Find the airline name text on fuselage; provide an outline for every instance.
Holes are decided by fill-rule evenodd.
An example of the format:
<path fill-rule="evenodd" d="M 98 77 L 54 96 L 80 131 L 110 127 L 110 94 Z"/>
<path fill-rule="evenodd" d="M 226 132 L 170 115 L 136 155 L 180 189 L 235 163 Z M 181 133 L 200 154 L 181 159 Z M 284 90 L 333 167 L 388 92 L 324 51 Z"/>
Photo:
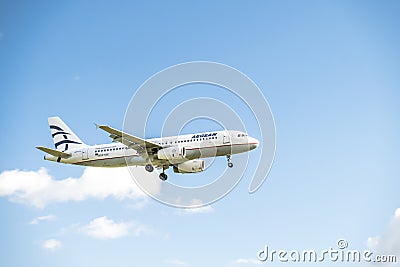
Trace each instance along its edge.
<path fill-rule="evenodd" d="M 205 133 L 207 134 L 194 135 L 193 134 L 192 139 L 198 138 L 209 137 L 215 136 L 218 134 L 216 133 L 207 133 L 209 134 Z"/>

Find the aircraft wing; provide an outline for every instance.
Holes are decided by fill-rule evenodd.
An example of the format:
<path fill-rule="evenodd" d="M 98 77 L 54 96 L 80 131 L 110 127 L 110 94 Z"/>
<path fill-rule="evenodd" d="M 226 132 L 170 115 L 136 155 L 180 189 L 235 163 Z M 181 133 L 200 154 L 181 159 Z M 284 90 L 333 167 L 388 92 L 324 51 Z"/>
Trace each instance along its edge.
<path fill-rule="evenodd" d="M 115 141 L 122 143 L 127 146 L 135 150 L 142 156 L 144 156 L 144 158 L 148 157 L 148 154 L 152 154 L 153 149 L 157 149 L 158 150 L 163 148 L 160 145 L 132 135 L 123 132 L 106 125 L 96 125 L 96 127 L 101 129 L 105 131 L 110 134 L 110 137 Z"/>

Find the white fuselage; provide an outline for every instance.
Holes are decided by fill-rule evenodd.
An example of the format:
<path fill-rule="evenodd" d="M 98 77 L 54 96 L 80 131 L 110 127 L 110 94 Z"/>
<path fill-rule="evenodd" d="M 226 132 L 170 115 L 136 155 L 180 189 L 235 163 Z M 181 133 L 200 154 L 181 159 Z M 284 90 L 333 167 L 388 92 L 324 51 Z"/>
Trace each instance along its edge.
<path fill-rule="evenodd" d="M 172 147 L 184 147 L 187 151 L 191 151 L 195 158 L 203 158 L 219 156 L 223 156 L 247 152 L 257 147 L 259 143 L 257 139 L 248 136 L 244 132 L 238 131 L 217 131 L 205 133 L 192 134 L 160 138 L 146 139 L 165 148 Z M 46 160 L 54 161 L 69 164 L 73 164 L 86 166 L 103 167 L 143 166 L 149 163 L 149 159 L 138 154 L 136 150 L 132 149 L 121 143 L 106 144 L 90 146 L 86 145 L 75 149 L 67 150 L 72 156 L 66 159 L 49 155 L 44 156 Z"/>

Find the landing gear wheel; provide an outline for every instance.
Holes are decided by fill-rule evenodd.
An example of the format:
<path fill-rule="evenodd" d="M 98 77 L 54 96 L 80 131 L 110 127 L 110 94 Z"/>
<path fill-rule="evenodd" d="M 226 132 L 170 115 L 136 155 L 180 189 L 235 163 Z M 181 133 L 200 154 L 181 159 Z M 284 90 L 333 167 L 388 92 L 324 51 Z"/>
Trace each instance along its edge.
<path fill-rule="evenodd" d="M 233 163 L 231 161 L 231 155 L 227 155 L 228 167 L 231 168 L 233 167 Z"/>
<path fill-rule="evenodd" d="M 154 168 L 151 164 L 147 164 L 145 167 L 145 170 L 148 172 L 153 172 Z"/>
<path fill-rule="evenodd" d="M 166 175 L 163 171 L 162 173 L 160 173 L 159 177 L 162 181 L 166 181 L 168 176 L 167 177 L 167 173 Z"/>

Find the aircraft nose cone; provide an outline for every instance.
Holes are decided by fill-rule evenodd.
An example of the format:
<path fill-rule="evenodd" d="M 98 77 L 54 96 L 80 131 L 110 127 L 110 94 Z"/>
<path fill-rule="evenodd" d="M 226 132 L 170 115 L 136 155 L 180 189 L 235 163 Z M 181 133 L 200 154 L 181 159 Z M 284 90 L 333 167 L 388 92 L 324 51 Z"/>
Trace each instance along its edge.
<path fill-rule="evenodd" d="M 258 147 L 259 145 L 259 141 L 257 139 L 253 138 L 251 138 L 250 141 L 250 149 L 252 150 Z"/>

